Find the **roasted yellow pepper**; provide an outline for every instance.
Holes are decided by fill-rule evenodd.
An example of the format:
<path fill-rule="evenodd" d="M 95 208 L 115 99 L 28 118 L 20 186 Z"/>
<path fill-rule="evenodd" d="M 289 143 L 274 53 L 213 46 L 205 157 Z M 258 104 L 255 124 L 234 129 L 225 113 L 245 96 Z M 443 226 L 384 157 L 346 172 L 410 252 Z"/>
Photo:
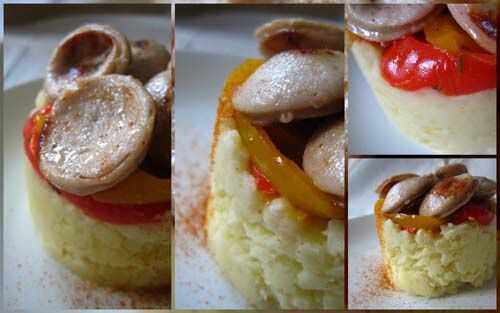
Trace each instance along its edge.
<path fill-rule="evenodd" d="M 252 124 L 250 120 L 242 114 L 235 111 L 234 116 L 237 128 L 244 144 L 248 150 L 252 160 L 279 193 L 289 200 L 291 204 L 307 213 L 317 217 L 343 219 L 345 216 L 345 210 L 343 200 L 323 192 L 316 187 L 311 180 L 298 165 L 282 154 L 275 146 L 265 131 L 260 127 Z"/>
<path fill-rule="evenodd" d="M 312 217 L 344 219 L 345 213 L 344 200 L 325 193 L 320 190 L 313 184 L 311 179 L 292 161 L 283 155 L 276 147 L 262 127 L 254 126 L 248 118 L 233 109 L 232 100 L 233 93 L 244 82 L 265 62 L 260 59 L 249 59 L 242 63 L 231 73 L 224 86 L 223 92 L 220 98 L 220 103 L 218 115 L 219 119 L 216 126 L 216 133 L 222 130 L 221 120 L 225 120 L 227 124 L 236 128 L 239 132 L 252 160 L 259 170 L 271 183 L 278 192 L 290 201 L 293 206 L 297 208 L 297 217 L 301 219 Z"/>
<path fill-rule="evenodd" d="M 95 193 L 92 196 L 95 200 L 103 203 L 120 204 L 138 204 L 136 205 L 169 202 L 170 200 L 171 183 L 170 179 L 162 179 L 151 175 L 141 170 L 137 170 L 124 180 L 113 187 L 103 191 Z"/>
<path fill-rule="evenodd" d="M 422 229 L 432 231 L 438 231 L 442 223 L 439 219 L 433 217 L 427 216 L 416 215 L 394 214 L 384 214 L 388 217 L 395 223 L 403 227 L 413 227 L 417 229 Z"/>
<path fill-rule="evenodd" d="M 465 50 L 476 52 L 482 50 L 470 37 L 455 21 L 449 14 L 444 14 L 437 17 L 425 26 L 424 31 L 426 40 L 434 46 L 448 51 L 455 54 Z"/>

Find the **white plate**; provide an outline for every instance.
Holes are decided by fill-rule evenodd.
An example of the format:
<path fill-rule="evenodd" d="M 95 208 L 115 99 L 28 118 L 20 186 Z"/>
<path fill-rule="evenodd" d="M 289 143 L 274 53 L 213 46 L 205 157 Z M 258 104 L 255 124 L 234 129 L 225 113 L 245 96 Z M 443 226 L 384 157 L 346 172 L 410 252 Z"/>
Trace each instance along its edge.
<path fill-rule="evenodd" d="M 393 154 L 397 155 L 406 154 L 412 155 L 433 154 L 431 150 L 405 136 L 401 132 L 385 115 L 357 64 L 352 53 L 348 53 L 348 73 L 349 81 L 348 104 L 348 119 L 349 155 L 388 155 Z"/>
<path fill-rule="evenodd" d="M 410 296 L 384 287 L 382 272 L 382 258 L 375 230 L 374 217 L 371 213 L 376 196 L 373 190 L 380 181 L 389 175 L 413 170 L 419 173 L 426 173 L 444 161 L 436 159 L 360 159 L 354 164 L 350 164 L 349 181 L 349 195 L 348 254 L 348 309 L 470 309 L 494 309 L 496 305 L 496 279 L 490 282 L 482 288 L 476 289 L 469 288 L 461 290 L 459 294 L 436 299 L 429 299 Z M 496 159 L 466 159 L 464 160 L 455 160 L 465 163 L 474 175 L 486 176 L 495 179 L 496 175 Z"/>
<path fill-rule="evenodd" d="M 22 142 L 22 129 L 24 121 L 34 106 L 34 99 L 43 81 L 36 81 L 8 90 L 4 93 L 3 120 L 3 145 L 4 156 L 3 169 L 4 177 L 3 184 L 4 204 L 4 262 L 3 267 L 4 303 L 5 310 L 18 309 L 42 309 L 97 308 L 164 308 L 170 306 L 164 294 L 144 294 L 132 292 L 115 292 L 108 289 L 94 287 L 80 279 L 68 271 L 46 254 L 36 233 L 30 216 L 25 186 L 25 163 Z"/>
<path fill-rule="evenodd" d="M 175 309 L 236 309 L 249 307 L 244 300 L 222 275 L 217 266 L 205 248 L 199 236 L 193 235 L 203 233 L 203 216 L 205 200 L 208 193 L 208 165 L 212 133 L 219 96 L 227 75 L 244 59 L 235 57 L 177 51 L 176 56 L 176 98 L 174 110 L 175 126 L 175 151 L 174 182 L 173 189 L 175 200 L 176 229 L 175 246 Z"/>

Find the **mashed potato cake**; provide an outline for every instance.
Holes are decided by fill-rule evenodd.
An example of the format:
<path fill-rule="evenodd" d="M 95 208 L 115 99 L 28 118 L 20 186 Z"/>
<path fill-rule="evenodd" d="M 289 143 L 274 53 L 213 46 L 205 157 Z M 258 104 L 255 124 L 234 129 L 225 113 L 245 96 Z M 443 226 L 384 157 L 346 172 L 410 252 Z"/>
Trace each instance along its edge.
<path fill-rule="evenodd" d="M 470 153 L 496 153 L 496 89 L 491 89 L 463 96 L 446 96 L 433 89 L 428 88 L 417 91 L 407 91 L 393 87 L 380 74 L 381 50 L 372 44 L 362 40 L 354 39 L 351 50 L 358 64 L 386 115 L 404 133 L 413 139 L 439 153 L 457 154 Z"/>
<path fill-rule="evenodd" d="M 383 223 L 383 233 L 384 243 L 382 249 L 388 272 L 395 287 L 410 294 L 428 297 L 437 297 L 457 293 L 458 289 L 467 284 L 477 287 L 482 286 L 495 275 L 496 263 L 496 235 L 495 222 L 487 227 L 475 224 L 466 223 L 458 225 L 448 224 L 442 226 L 440 234 L 434 234 L 428 231 L 420 230 L 415 234 L 411 234 L 403 230 L 389 219 Z"/>
<path fill-rule="evenodd" d="M 344 309 L 344 231 L 343 206 L 338 207 L 337 215 L 326 214 L 322 215 L 310 208 L 297 209 L 292 203 L 291 190 L 267 193 L 258 182 L 252 170 L 255 154 L 251 158 L 250 151 L 244 141 L 244 128 L 237 128 L 237 121 L 241 122 L 241 111 L 237 111 L 236 101 L 233 103 L 235 92 L 251 79 L 258 80 L 253 75 L 269 63 L 261 59 L 249 59 L 240 64 L 229 76 L 225 83 L 219 103 L 211 151 L 210 182 L 210 195 L 207 208 L 206 225 L 208 246 L 218 264 L 223 272 L 247 300 L 249 304 L 259 309 Z M 262 90 L 268 87 L 257 86 L 250 94 L 252 99 Z M 337 205 L 329 202 L 334 200 L 328 197 L 325 201 L 327 209 Z M 318 192 L 308 197 L 323 195 Z M 265 75 L 260 79 L 267 80 L 269 76 Z M 295 192 L 300 193 L 302 189 L 296 188 Z M 267 141 L 268 147 L 275 144 Z M 332 218 L 339 215 L 339 219 Z"/>
<path fill-rule="evenodd" d="M 463 163 L 446 163 L 431 172 L 419 175 L 415 173 L 398 173 L 383 180 L 375 190 L 379 197 L 374 207 L 377 236 L 379 240 L 384 261 L 386 276 L 395 288 L 411 295 L 433 298 L 458 293 L 462 287 L 481 287 L 494 278 L 497 258 L 496 253 L 496 194 L 497 186 L 496 181 L 484 176 L 473 175 Z"/>
<path fill-rule="evenodd" d="M 260 308 L 280 307 L 284 309 L 342 308 L 344 295 L 344 222 L 332 220 L 313 223 L 301 222 L 295 210 L 285 198 L 281 197 L 270 199 L 258 191 L 253 178 L 249 171 L 249 155 L 232 123 L 231 119 L 224 119 L 214 145 L 211 184 L 211 196 L 207 221 L 208 244 L 217 262 L 233 283 L 251 303 Z"/>
<path fill-rule="evenodd" d="M 85 279 L 93 281 L 99 284 L 123 289 L 152 288 L 170 285 L 170 218 L 167 213 L 162 223 L 142 225 L 115 225 L 102 222 L 84 215 L 80 209 L 60 196 L 48 183 L 40 179 L 27 161 L 27 183 L 30 207 L 35 225 L 45 247 L 52 256 Z"/>

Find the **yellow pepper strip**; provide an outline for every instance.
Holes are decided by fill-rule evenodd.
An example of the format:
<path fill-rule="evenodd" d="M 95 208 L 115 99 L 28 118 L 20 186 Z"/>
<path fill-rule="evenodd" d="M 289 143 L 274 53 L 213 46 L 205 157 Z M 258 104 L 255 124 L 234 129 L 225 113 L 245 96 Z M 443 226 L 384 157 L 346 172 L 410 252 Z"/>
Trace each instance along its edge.
<path fill-rule="evenodd" d="M 35 131 L 40 132 L 42 129 L 46 121 L 45 115 L 40 113 L 36 113 L 34 119 L 34 123 Z"/>
<path fill-rule="evenodd" d="M 260 127 L 252 124 L 250 120 L 242 114 L 235 111 L 234 116 L 238 130 L 244 144 L 248 150 L 252 160 L 279 193 L 289 200 L 291 204 L 311 215 L 324 218 L 329 218 L 344 219 L 345 215 L 345 211 L 343 199 L 325 193 L 318 189 L 300 167 L 281 153 L 272 142 L 265 131 Z"/>
<path fill-rule="evenodd" d="M 423 229 L 431 231 L 438 231 L 442 223 L 439 219 L 433 217 L 427 216 L 416 215 L 394 214 L 384 214 L 389 218 L 396 224 L 405 227 L 413 227 L 417 229 Z"/>
<path fill-rule="evenodd" d="M 321 191 L 314 186 L 311 181 L 295 163 L 283 156 L 270 140 L 267 134 L 262 128 L 252 125 L 250 121 L 233 109 L 232 100 L 233 93 L 242 84 L 264 63 L 264 60 L 258 59 L 248 59 L 239 65 L 230 75 L 225 83 L 222 94 L 220 98 L 220 103 L 215 133 L 221 132 L 226 125 L 232 125 L 238 129 L 240 136 L 243 136 L 237 121 L 242 121 L 241 126 L 247 126 L 248 131 L 246 134 L 256 133 L 263 136 L 265 143 L 263 143 L 264 151 L 270 151 L 279 156 L 283 163 L 278 166 L 277 170 L 277 175 L 272 175 L 268 174 L 269 170 L 266 171 L 263 166 L 256 161 L 256 157 L 243 139 L 252 159 L 261 172 L 269 179 L 278 192 L 287 198 L 298 209 L 296 213 L 299 220 L 314 220 L 313 217 L 332 218 L 332 217 L 341 219 L 345 218 L 345 211 L 343 199 L 331 196 Z M 289 174 L 285 168 L 292 168 L 291 174 L 303 184 L 307 186 L 305 188 L 300 187 L 290 180 Z M 260 158 L 262 164 L 267 164 L 266 160 L 270 162 L 266 168 L 272 168 L 276 164 L 272 157 L 267 157 Z M 283 174 L 285 178 L 280 182 L 274 180 L 280 180 Z M 288 196 L 289 192 L 293 195 Z M 290 166 L 283 164 L 292 164 Z M 296 197 L 299 201 L 295 201 Z"/>
<path fill-rule="evenodd" d="M 457 54 L 465 50 L 469 51 L 478 52 L 483 51 L 470 37 L 455 21 L 448 13 L 440 15 L 430 22 L 424 27 L 425 39 L 434 46 L 448 51 L 452 53 Z"/>
<path fill-rule="evenodd" d="M 146 204 L 170 202 L 171 187 L 171 183 L 170 179 L 160 179 L 141 170 L 137 170 L 120 183 L 109 189 L 93 194 L 92 196 L 95 200 L 103 203 L 118 204 L 138 204 L 136 205 Z"/>

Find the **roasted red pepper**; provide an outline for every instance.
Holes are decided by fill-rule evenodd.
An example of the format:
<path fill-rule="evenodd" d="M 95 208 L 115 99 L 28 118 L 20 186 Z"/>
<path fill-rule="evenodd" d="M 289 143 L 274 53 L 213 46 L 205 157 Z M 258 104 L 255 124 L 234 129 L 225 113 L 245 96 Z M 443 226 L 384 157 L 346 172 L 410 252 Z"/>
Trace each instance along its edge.
<path fill-rule="evenodd" d="M 413 91 L 428 87 L 436 89 L 445 95 L 454 96 L 469 94 L 496 87 L 496 55 L 485 53 L 464 51 L 457 54 L 453 54 L 445 50 L 435 47 L 428 43 L 419 40 L 412 36 L 398 40 L 394 41 L 390 47 L 386 49 L 382 57 L 381 66 L 382 76 L 393 86 L 404 90 Z"/>
<path fill-rule="evenodd" d="M 416 234 L 418 230 L 418 228 L 417 227 L 407 226 L 402 226 L 402 229 L 412 234 Z"/>
<path fill-rule="evenodd" d="M 482 225 L 489 225 L 494 219 L 495 215 L 489 208 L 489 204 L 484 202 L 470 202 L 462 207 L 453 215 L 452 220 L 453 224 L 460 224 L 471 221 L 474 221 Z"/>
<path fill-rule="evenodd" d="M 40 142 L 42 133 L 47 121 L 49 115 L 52 109 L 52 105 L 50 104 L 45 106 L 41 109 L 28 118 L 24 126 L 23 131 L 24 145 L 27 156 L 33 166 L 36 170 L 39 175 L 41 176 L 38 165 L 39 163 L 39 158 Z"/>
<path fill-rule="evenodd" d="M 157 203 L 136 205 L 122 204 L 112 204 L 99 202 L 95 200 L 90 196 L 79 196 L 58 190 L 61 196 L 77 206 L 84 214 L 98 220 L 113 224 L 143 224 L 159 222 L 169 207 L 169 203 Z"/>
<path fill-rule="evenodd" d="M 278 195 L 278 193 L 274 188 L 271 183 L 259 170 L 252 161 L 250 167 L 250 171 L 255 180 L 256 186 L 257 184 L 257 189 L 262 192 L 269 195 L 274 196 Z"/>

